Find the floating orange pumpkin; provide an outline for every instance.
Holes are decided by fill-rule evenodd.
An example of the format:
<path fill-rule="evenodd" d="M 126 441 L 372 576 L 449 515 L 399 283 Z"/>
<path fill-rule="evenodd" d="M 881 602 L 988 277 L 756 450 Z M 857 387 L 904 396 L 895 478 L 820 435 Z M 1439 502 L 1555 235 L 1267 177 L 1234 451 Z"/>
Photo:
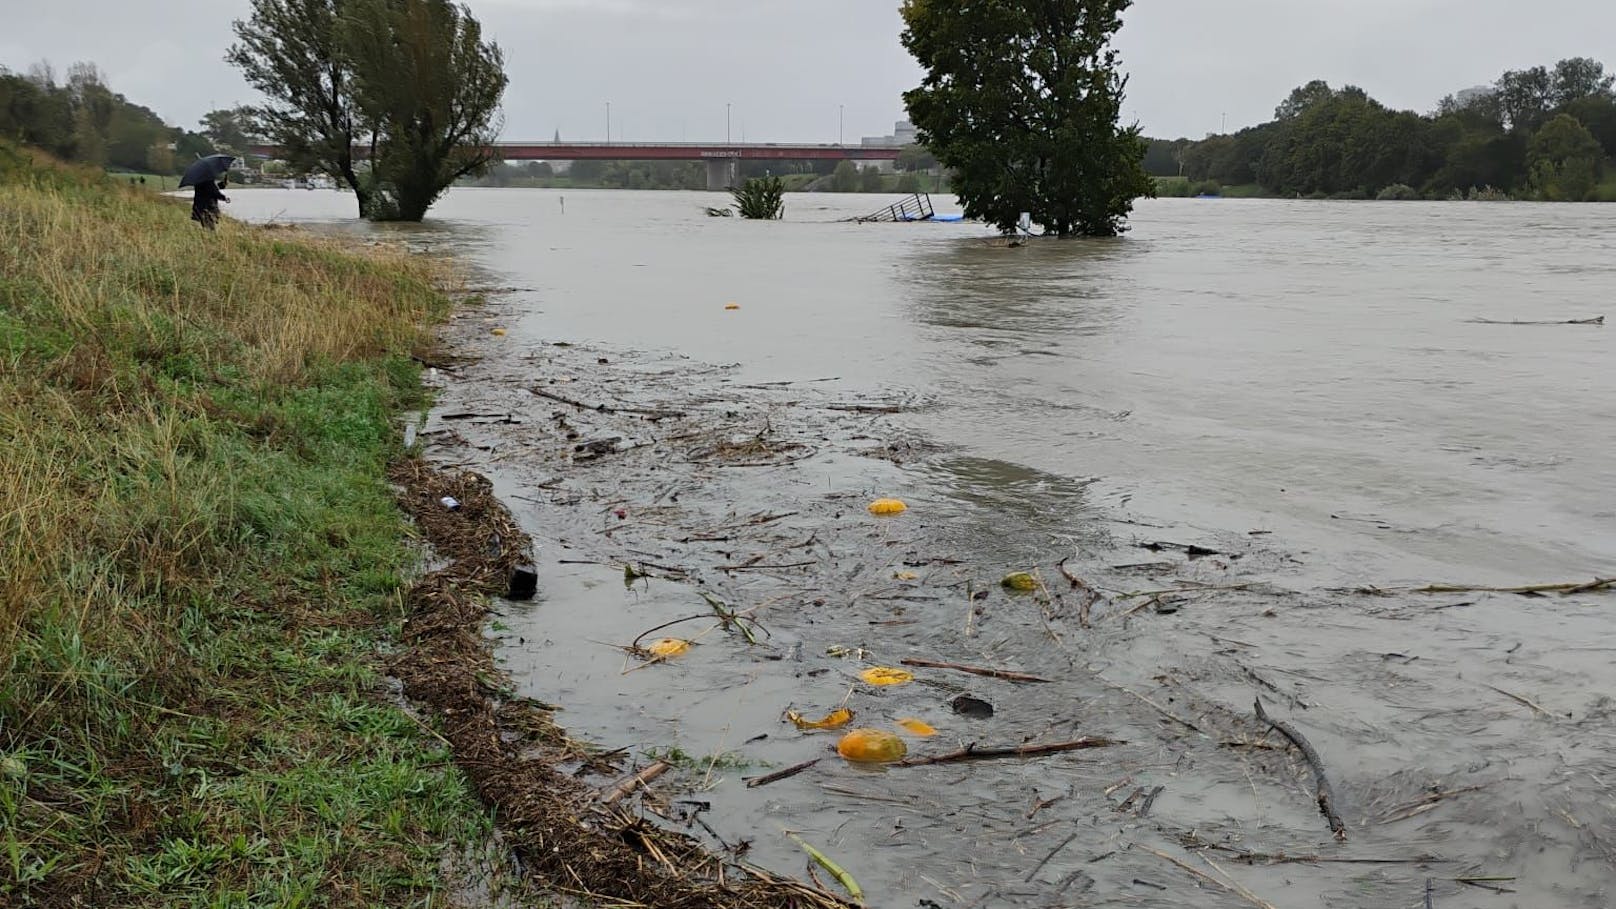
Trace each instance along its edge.
<path fill-rule="evenodd" d="M 881 730 L 864 728 L 851 731 L 842 737 L 837 748 L 839 755 L 848 761 L 860 763 L 891 763 L 902 759 L 907 754 L 907 746 L 897 735 Z"/>
<path fill-rule="evenodd" d="M 666 638 L 651 643 L 646 649 L 657 659 L 667 659 L 682 655 L 688 652 L 692 645 L 690 641 L 680 639 Z"/>
<path fill-rule="evenodd" d="M 888 686 L 904 684 L 913 681 L 914 675 L 906 670 L 890 667 L 871 667 L 860 672 L 861 679 L 869 684 L 877 686 Z"/>
<path fill-rule="evenodd" d="M 491 330 L 491 334 L 497 337 L 502 337 L 507 334 L 507 330 L 503 328 L 495 328 Z"/>
<path fill-rule="evenodd" d="M 919 578 L 918 573 L 911 571 L 903 570 L 905 571 L 899 571 L 894 574 L 894 578 L 901 581 L 913 581 Z"/>
<path fill-rule="evenodd" d="M 725 310 L 732 311 L 739 310 L 740 308 L 739 304 L 731 302 L 725 305 Z"/>
<path fill-rule="evenodd" d="M 906 511 L 908 507 L 902 500 L 890 498 L 883 498 L 871 502 L 868 507 L 869 512 L 878 516 L 888 516 L 900 514 Z"/>
<path fill-rule="evenodd" d="M 787 718 L 800 730 L 826 730 L 837 729 L 847 725 L 854 719 L 854 712 L 847 708 L 839 708 L 826 715 L 822 720 L 810 720 L 795 711 L 787 712 Z"/>

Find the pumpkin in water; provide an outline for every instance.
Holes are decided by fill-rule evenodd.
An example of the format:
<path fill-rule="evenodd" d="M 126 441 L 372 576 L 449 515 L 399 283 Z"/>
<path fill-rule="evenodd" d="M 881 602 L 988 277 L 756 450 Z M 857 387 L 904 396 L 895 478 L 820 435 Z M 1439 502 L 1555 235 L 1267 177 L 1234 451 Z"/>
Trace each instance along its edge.
<path fill-rule="evenodd" d="M 849 761 L 859 763 L 891 763 L 902 759 L 907 754 L 907 746 L 897 735 L 883 730 L 863 728 L 851 731 L 842 737 L 837 746 L 839 755 Z"/>
<path fill-rule="evenodd" d="M 901 499 L 883 498 L 871 502 L 868 507 L 869 512 L 878 516 L 887 516 L 900 514 L 906 511 L 908 507 Z"/>
<path fill-rule="evenodd" d="M 866 683 L 876 686 L 888 686 L 904 684 L 913 681 L 914 675 L 906 670 L 892 667 L 871 667 L 860 672 L 860 678 Z"/>
<path fill-rule="evenodd" d="M 666 659 L 682 655 L 688 652 L 691 647 L 691 642 L 679 639 L 666 638 L 655 641 L 646 648 L 651 655 L 658 659 Z"/>

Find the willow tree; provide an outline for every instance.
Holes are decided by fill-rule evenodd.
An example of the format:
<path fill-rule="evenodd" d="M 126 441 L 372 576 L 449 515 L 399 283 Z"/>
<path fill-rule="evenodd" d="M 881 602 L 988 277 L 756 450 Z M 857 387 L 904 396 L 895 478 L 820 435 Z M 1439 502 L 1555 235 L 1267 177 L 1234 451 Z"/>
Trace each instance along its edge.
<path fill-rule="evenodd" d="M 443 0 L 252 0 L 252 16 L 234 24 L 238 42 L 226 56 L 269 101 L 252 110 L 254 124 L 297 170 L 324 173 L 349 186 L 356 193 L 361 216 L 382 220 L 418 220 L 456 178 L 481 171 L 490 163 L 488 145 L 497 132 L 498 108 L 506 83 L 499 47 L 482 39 L 480 26 L 466 7 Z"/>
<path fill-rule="evenodd" d="M 393 220 L 420 221 L 430 206 L 459 178 L 483 172 L 495 160 L 491 145 L 499 133 L 499 103 L 507 84 L 500 48 L 482 38 L 481 26 L 465 6 L 443 0 L 346 0 L 342 21 L 343 43 L 354 72 L 353 88 L 358 107 L 373 130 L 371 217 Z"/>
<path fill-rule="evenodd" d="M 1126 84 L 1111 42 L 1133 0 L 905 0 L 902 9 L 906 27 L 901 40 L 927 73 L 921 85 L 903 96 L 920 140 L 952 174 L 952 183 L 970 217 L 984 219 L 1009 232 L 1024 211 L 1051 236 L 1110 236 L 1121 232 L 1135 197 L 1154 195 L 1154 184 L 1142 166 L 1147 145 L 1137 126 L 1121 127 L 1120 114 Z"/>

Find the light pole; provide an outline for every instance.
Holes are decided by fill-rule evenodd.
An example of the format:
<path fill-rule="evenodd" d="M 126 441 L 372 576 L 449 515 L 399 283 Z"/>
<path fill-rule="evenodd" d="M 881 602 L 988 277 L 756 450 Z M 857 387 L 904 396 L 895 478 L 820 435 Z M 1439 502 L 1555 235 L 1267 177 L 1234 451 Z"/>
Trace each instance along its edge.
<path fill-rule="evenodd" d="M 606 109 L 606 144 L 611 144 L 611 104 L 608 100 L 605 105 Z"/>
<path fill-rule="evenodd" d="M 838 146 L 844 144 L 844 139 L 845 109 L 845 105 L 839 105 Z"/>
<path fill-rule="evenodd" d="M 726 103 L 726 144 L 730 144 L 732 142 L 731 135 L 731 113 L 732 103 Z"/>

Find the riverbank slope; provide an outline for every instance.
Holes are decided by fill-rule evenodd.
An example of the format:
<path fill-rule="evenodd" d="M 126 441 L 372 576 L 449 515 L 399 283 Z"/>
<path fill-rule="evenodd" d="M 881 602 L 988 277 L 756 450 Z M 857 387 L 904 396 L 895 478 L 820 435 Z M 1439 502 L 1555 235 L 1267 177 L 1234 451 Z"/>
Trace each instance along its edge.
<path fill-rule="evenodd" d="M 440 740 L 407 713 L 379 669 L 401 619 L 406 578 L 420 561 L 385 475 L 397 445 L 394 414 L 423 397 L 411 354 L 449 307 L 429 263 L 380 248 L 354 251 L 284 230 L 225 224 L 216 235 L 199 232 L 182 205 L 0 145 L 0 627 L 0 904 L 30 906 L 439 905 L 463 888 L 485 885 L 491 824 Z"/>

